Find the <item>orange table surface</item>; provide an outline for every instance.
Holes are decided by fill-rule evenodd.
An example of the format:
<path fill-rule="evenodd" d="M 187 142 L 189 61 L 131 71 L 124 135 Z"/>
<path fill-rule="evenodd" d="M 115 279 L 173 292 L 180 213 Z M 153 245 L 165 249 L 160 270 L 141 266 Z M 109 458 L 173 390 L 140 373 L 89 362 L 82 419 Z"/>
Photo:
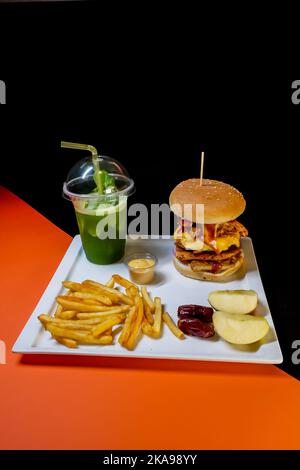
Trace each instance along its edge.
<path fill-rule="evenodd" d="M 9 191 L 0 188 L 1 254 L 0 339 L 7 344 L 7 365 L 0 365 L 0 449 L 7 449 L 235 449 L 300 449 L 300 391 L 299 382 L 271 365 L 248 365 L 121 358 L 98 358 L 55 356 L 24 356 L 13 354 L 11 348 L 46 287 L 71 241 L 70 237 Z"/>

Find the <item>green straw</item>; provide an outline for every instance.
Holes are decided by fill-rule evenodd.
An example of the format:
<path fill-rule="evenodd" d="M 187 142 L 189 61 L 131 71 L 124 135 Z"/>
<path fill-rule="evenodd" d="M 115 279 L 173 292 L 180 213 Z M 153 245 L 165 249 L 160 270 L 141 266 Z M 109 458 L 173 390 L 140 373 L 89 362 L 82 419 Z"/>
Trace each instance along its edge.
<path fill-rule="evenodd" d="M 103 187 L 100 175 L 100 167 L 98 159 L 98 154 L 97 150 L 94 146 L 85 144 L 75 143 L 63 141 L 61 141 L 61 148 L 75 149 L 80 150 L 85 150 L 91 152 L 92 156 L 93 168 L 94 166 L 96 184 L 99 195 L 103 195 L 104 193 Z"/>

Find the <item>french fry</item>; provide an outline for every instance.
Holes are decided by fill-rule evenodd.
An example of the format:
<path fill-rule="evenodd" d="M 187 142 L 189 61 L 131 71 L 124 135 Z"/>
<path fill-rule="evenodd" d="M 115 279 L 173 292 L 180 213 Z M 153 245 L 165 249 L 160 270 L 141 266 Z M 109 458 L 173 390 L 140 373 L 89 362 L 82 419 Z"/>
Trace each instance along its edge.
<path fill-rule="evenodd" d="M 137 309 L 136 306 L 135 306 L 130 309 L 130 310 L 125 321 L 124 326 L 122 330 L 121 334 L 118 341 L 122 346 L 126 343 L 129 337 L 131 332 L 130 327 L 131 329 L 131 325 L 137 313 Z"/>
<path fill-rule="evenodd" d="M 78 342 L 75 340 L 68 338 L 54 337 L 55 340 L 59 343 L 69 348 L 77 348 L 78 346 Z"/>
<path fill-rule="evenodd" d="M 142 330 L 144 334 L 152 338 L 157 339 L 160 337 L 160 331 L 159 333 L 154 330 L 153 328 L 154 327 L 150 325 L 144 317 L 144 319 L 142 323 Z"/>
<path fill-rule="evenodd" d="M 65 288 L 70 290 L 71 291 L 78 291 L 82 288 L 82 284 L 70 281 L 63 281 L 62 284 Z"/>
<path fill-rule="evenodd" d="M 62 312 L 63 312 L 63 307 L 60 305 L 58 305 L 55 311 L 54 316 L 56 317 L 60 317 Z"/>
<path fill-rule="evenodd" d="M 116 293 L 115 295 L 119 298 L 119 302 L 123 302 L 125 304 L 132 306 L 134 303 L 132 299 L 123 293 L 119 291 L 116 289 L 114 289 Z"/>
<path fill-rule="evenodd" d="M 81 324 L 94 325 L 96 325 L 104 321 L 107 317 L 106 316 L 104 317 L 97 317 L 95 318 L 79 319 L 75 321 L 80 321 Z"/>
<path fill-rule="evenodd" d="M 114 288 L 110 288 L 102 284 L 98 283 L 94 281 L 87 280 L 82 282 L 83 285 L 91 285 L 97 287 L 97 285 L 100 290 L 106 291 L 104 292 L 112 299 L 118 299 L 118 302 L 122 302 L 129 305 L 133 305 L 133 300 L 126 295 Z"/>
<path fill-rule="evenodd" d="M 132 297 L 132 294 L 130 288 L 126 288 L 125 290 L 126 294 L 128 297 Z M 134 295 L 133 298 L 135 297 Z"/>
<path fill-rule="evenodd" d="M 82 284 L 85 288 L 92 289 L 101 295 L 105 294 L 105 295 L 109 296 L 111 300 L 115 303 L 119 303 L 120 299 L 116 293 L 113 291 L 117 290 L 115 289 L 91 280 L 84 280 Z"/>
<path fill-rule="evenodd" d="M 129 290 L 131 297 L 138 296 L 140 296 L 140 291 L 138 287 L 137 286 L 133 287 L 135 286 L 131 286 L 130 288 L 129 286 Z"/>
<path fill-rule="evenodd" d="M 127 349 L 132 350 L 134 349 L 140 332 L 142 323 L 144 316 L 144 307 L 142 298 L 139 298 L 139 302 L 137 306 L 137 315 L 134 321 L 132 326 L 132 330 L 130 335 L 128 341 L 124 344 Z"/>
<path fill-rule="evenodd" d="M 78 330 L 69 330 L 65 328 L 60 328 L 55 325 L 51 323 L 46 323 L 46 329 L 53 335 L 51 336 L 70 339 L 76 340 L 80 344 L 93 344 L 102 345 L 111 344 L 113 340 L 112 336 L 104 336 L 96 338 L 90 334 L 86 334 L 86 332 Z"/>
<path fill-rule="evenodd" d="M 52 323 L 61 328 L 65 328 L 75 330 L 91 330 L 93 327 L 93 325 L 84 323 L 79 322 L 81 321 L 62 320 L 58 318 L 49 316 L 47 315 L 40 315 L 38 318 L 44 325 L 48 323 Z"/>
<path fill-rule="evenodd" d="M 96 304 L 100 303 L 102 306 L 103 304 L 102 300 L 100 300 L 100 296 L 99 296 L 96 294 L 94 294 L 86 292 L 73 292 L 72 295 L 72 297 L 74 297 L 82 299 L 85 303 Z M 112 303 L 108 304 L 111 305 L 111 304 Z"/>
<path fill-rule="evenodd" d="M 122 325 L 117 326 L 115 329 L 112 330 L 112 333 L 111 333 L 113 337 L 114 337 L 122 331 Z"/>
<path fill-rule="evenodd" d="M 126 288 L 125 291 L 127 296 L 133 299 L 137 296 L 139 295 L 139 290 L 134 288 L 133 286 Z"/>
<path fill-rule="evenodd" d="M 105 335 L 101 336 L 98 338 L 96 338 L 90 335 L 91 336 L 87 336 L 82 342 L 81 340 L 81 344 L 94 344 L 105 345 L 109 345 L 113 343 L 113 337 L 110 335 Z M 95 342 L 96 341 L 98 342 Z"/>
<path fill-rule="evenodd" d="M 117 274 L 114 274 L 112 277 L 112 278 L 116 283 L 125 288 L 127 288 L 132 287 L 130 286 L 136 287 L 132 282 L 121 276 Z"/>
<path fill-rule="evenodd" d="M 153 316 L 150 310 L 150 308 L 148 304 L 143 297 L 144 309 L 144 315 L 147 321 L 150 325 L 153 325 L 154 321 Z"/>
<path fill-rule="evenodd" d="M 93 326 L 98 325 L 101 323 L 105 322 L 105 321 L 114 319 L 117 317 L 121 316 L 125 318 L 125 316 L 127 315 L 118 313 L 119 314 L 114 314 L 104 315 L 100 317 L 88 317 L 78 318 L 78 315 L 76 321 L 80 323 L 81 324 L 91 325 Z M 87 314 L 89 315 L 93 315 L 93 313 L 91 314 Z M 80 315 L 82 314 L 77 314 Z"/>
<path fill-rule="evenodd" d="M 80 302 L 80 299 L 76 299 L 76 297 L 70 297 L 70 299 L 67 298 L 62 296 L 57 296 L 56 300 L 58 304 L 62 305 L 63 308 L 70 310 L 75 310 L 81 312 L 99 312 L 104 311 L 108 307 L 95 304 L 94 305 L 90 304 L 87 304 L 83 302 Z"/>
<path fill-rule="evenodd" d="M 156 339 L 160 338 L 162 329 L 162 322 L 165 322 L 173 334 L 180 339 L 184 338 L 184 334 L 179 330 L 168 313 L 162 311 L 161 299 L 157 296 L 153 302 L 145 286 L 140 288 L 132 282 L 118 274 L 114 274 L 105 284 L 87 279 L 81 283 L 65 280 L 62 285 L 68 290 L 63 294 L 56 297 L 57 306 L 54 315 L 40 315 L 39 319 L 46 330 L 61 344 L 69 348 L 75 348 L 81 344 L 90 344 L 97 345 L 112 344 L 115 336 L 120 333 L 118 341 L 120 345 L 130 350 L 134 349 L 141 333 Z M 126 290 L 113 287 L 117 284 Z"/>
<path fill-rule="evenodd" d="M 123 322 L 125 318 L 125 316 L 124 315 L 120 315 L 111 318 L 107 320 L 92 328 L 92 332 L 91 330 L 93 336 L 96 337 L 100 335 L 106 331 L 106 330 L 110 329 L 114 326 Z"/>
<path fill-rule="evenodd" d="M 63 281 L 62 283 L 64 287 L 69 289 L 69 294 L 66 295 L 74 294 L 72 293 L 75 292 L 79 292 L 83 291 L 86 292 L 95 293 L 96 289 L 94 286 L 86 286 L 83 284 L 71 281 Z"/>
<path fill-rule="evenodd" d="M 172 333 L 179 339 L 184 339 L 185 337 L 184 333 L 177 327 L 173 320 L 167 312 L 164 312 L 163 315 L 163 320 L 166 324 Z"/>
<path fill-rule="evenodd" d="M 86 279 L 88 280 L 84 280 L 82 283 L 83 286 L 91 286 L 98 289 L 102 289 L 108 287 L 106 286 L 105 286 L 101 283 L 100 283 L 92 280 Z M 110 289 L 112 288 L 107 288 Z"/>
<path fill-rule="evenodd" d="M 113 288 L 115 283 L 115 282 L 113 278 L 109 278 L 111 279 L 105 283 L 106 287 Z"/>
<path fill-rule="evenodd" d="M 104 304 L 98 301 L 93 299 L 85 298 L 80 297 L 80 301 L 84 303 L 85 304 L 92 305 L 96 305 L 103 306 Z M 79 296 L 78 297 L 79 299 Z"/>
<path fill-rule="evenodd" d="M 76 316 L 77 312 L 78 311 L 72 310 L 62 310 L 62 311 L 58 317 L 56 315 L 56 317 L 61 319 L 68 320 L 72 319 Z M 60 307 L 62 308 L 61 305 Z"/>
<path fill-rule="evenodd" d="M 112 301 L 108 296 L 104 296 L 100 295 L 97 293 L 93 293 L 81 291 L 82 292 L 73 292 L 72 295 L 73 296 L 77 298 L 81 298 L 84 302 L 89 303 L 98 303 L 98 301 L 101 305 L 105 304 L 103 305 L 111 306 L 112 305 Z"/>
<path fill-rule="evenodd" d="M 142 287 L 141 290 L 142 296 L 145 301 L 148 305 L 151 313 L 154 313 L 155 307 L 155 305 L 151 299 L 147 291 L 146 287 Z"/>
<path fill-rule="evenodd" d="M 79 324 L 93 325 L 93 326 L 98 324 L 104 321 L 112 315 L 106 315 L 102 317 L 88 318 L 78 319 L 76 318 L 73 320 Z M 59 318 L 55 317 L 51 317 L 49 318 L 54 318 L 60 321 L 65 321 L 70 319 Z M 75 311 L 75 316 L 78 312 Z M 87 314 L 90 315 L 94 315 L 92 314 Z"/>
<path fill-rule="evenodd" d="M 161 334 L 162 318 L 162 309 L 161 300 L 159 297 L 155 297 L 154 301 L 155 305 L 154 321 L 153 326 L 153 330 L 154 330 L 156 334 L 160 335 Z"/>
<path fill-rule="evenodd" d="M 58 305 L 55 312 L 54 316 L 58 317 L 62 317 L 63 318 L 62 316 L 63 308 L 61 305 Z M 68 290 L 67 291 L 64 295 L 64 296 L 68 296 L 71 292 L 72 291 Z"/>
<path fill-rule="evenodd" d="M 96 304 L 100 303 L 100 305 L 112 306 L 112 301 L 108 296 L 104 295 L 100 295 L 94 294 L 97 298 L 93 298 L 93 294 L 88 293 L 84 292 L 72 292 L 68 297 L 69 300 L 78 301 L 78 299 L 82 299 L 82 302 L 84 302 L 92 304 L 92 303 Z"/>
<path fill-rule="evenodd" d="M 61 320 L 55 317 L 49 316 L 51 315 L 42 314 L 38 316 L 38 318 L 42 324 L 44 324 L 48 322 L 60 322 Z"/>
<path fill-rule="evenodd" d="M 100 294 L 102 293 L 97 292 L 95 288 L 90 288 L 78 283 L 76 283 L 69 281 L 64 281 L 63 283 L 64 287 L 69 287 L 71 291 L 72 291 L 71 296 L 89 299 L 93 299 L 98 301 L 106 305 L 110 305 L 112 304 L 112 300 L 106 295 Z"/>
<path fill-rule="evenodd" d="M 130 308 L 129 306 L 117 306 L 98 312 L 77 312 L 77 318 L 80 319 L 88 319 L 106 317 L 117 314 L 120 314 L 128 312 Z"/>
<path fill-rule="evenodd" d="M 123 277 L 117 274 L 114 274 L 112 277 L 115 282 L 126 289 L 127 290 L 128 289 L 130 293 L 129 297 L 134 297 L 139 294 L 139 290 L 135 284 Z"/>
<path fill-rule="evenodd" d="M 161 299 L 157 296 L 154 300 L 155 307 L 154 320 L 152 327 L 144 318 L 144 320 L 142 324 L 142 329 L 143 333 L 151 337 L 156 339 L 160 338 L 161 334 L 162 318 L 162 312 Z"/>

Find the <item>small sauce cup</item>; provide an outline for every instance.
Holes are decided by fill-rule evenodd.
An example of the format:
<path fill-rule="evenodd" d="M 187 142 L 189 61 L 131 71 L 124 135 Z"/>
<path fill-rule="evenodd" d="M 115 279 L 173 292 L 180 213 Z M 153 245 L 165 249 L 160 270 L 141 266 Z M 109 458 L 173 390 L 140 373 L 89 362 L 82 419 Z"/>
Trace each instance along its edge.
<path fill-rule="evenodd" d="M 135 252 L 125 257 L 125 262 L 128 268 L 131 280 L 135 283 L 141 285 L 145 285 L 149 284 L 153 281 L 155 272 L 155 268 L 157 264 L 157 258 L 149 252 Z"/>

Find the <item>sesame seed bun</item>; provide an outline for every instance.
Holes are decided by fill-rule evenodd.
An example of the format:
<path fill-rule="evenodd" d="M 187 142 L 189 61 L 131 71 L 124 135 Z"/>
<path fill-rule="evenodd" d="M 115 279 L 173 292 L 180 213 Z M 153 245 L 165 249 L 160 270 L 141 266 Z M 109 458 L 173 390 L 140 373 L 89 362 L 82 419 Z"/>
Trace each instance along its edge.
<path fill-rule="evenodd" d="M 239 217 L 244 211 L 246 207 L 246 202 L 242 194 L 235 188 L 223 182 L 207 179 L 203 179 L 202 186 L 200 186 L 200 179 L 190 179 L 180 183 L 179 185 L 175 187 L 170 196 L 170 206 L 172 211 L 179 217 L 196 223 L 215 224 L 222 224 L 233 220 Z M 204 204 L 204 220 L 197 214 L 196 205 Z M 184 209 L 184 205 L 190 205 L 190 209 Z"/>

